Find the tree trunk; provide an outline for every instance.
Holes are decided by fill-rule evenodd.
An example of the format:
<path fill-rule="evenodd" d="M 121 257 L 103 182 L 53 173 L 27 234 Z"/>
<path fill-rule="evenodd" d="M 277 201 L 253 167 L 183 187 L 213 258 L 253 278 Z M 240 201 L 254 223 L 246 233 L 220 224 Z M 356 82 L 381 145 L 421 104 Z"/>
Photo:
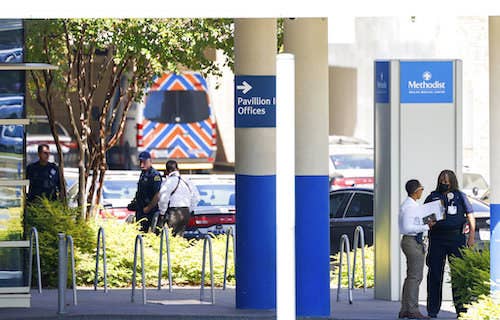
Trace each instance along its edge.
<path fill-rule="evenodd" d="M 78 203 L 81 209 L 81 211 L 80 215 L 82 219 L 87 219 L 87 197 L 86 186 L 85 163 L 85 152 L 84 148 L 80 148 L 79 153 L 80 153 L 78 165 L 79 171 L 79 191 L 78 195 L 79 195 Z"/>

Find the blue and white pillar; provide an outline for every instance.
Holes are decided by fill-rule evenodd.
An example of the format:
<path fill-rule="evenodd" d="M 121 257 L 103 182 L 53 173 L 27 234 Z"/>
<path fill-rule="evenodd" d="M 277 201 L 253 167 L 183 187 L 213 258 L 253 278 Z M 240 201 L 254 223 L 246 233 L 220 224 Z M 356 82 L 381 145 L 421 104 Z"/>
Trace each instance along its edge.
<path fill-rule="evenodd" d="M 272 117 L 274 111 L 272 94 L 275 98 L 275 84 L 277 41 L 277 30 L 276 19 L 235 19 L 235 157 L 236 191 L 236 307 L 243 309 L 274 309 L 276 305 L 276 170 L 275 150 L 276 132 Z"/>
<path fill-rule="evenodd" d="M 330 317 L 329 234 L 328 137 L 329 133 L 328 78 L 328 55 L 327 18 L 298 18 L 296 19 L 286 19 L 284 25 L 284 51 L 295 55 L 296 104 L 295 125 L 296 196 L 296 304 L 298 316 Z"/>
<path fill-rule="evenodd" d="M 490 249 L 490 264 L 491 290 L 500 293 L 500 141 L 498 138 L 500 135 L 500 105 L 500 67 L 500 17 L 489 17 L 489 49 L 490 111 L 490 208 L 490 230 L 491 234 Z"/>

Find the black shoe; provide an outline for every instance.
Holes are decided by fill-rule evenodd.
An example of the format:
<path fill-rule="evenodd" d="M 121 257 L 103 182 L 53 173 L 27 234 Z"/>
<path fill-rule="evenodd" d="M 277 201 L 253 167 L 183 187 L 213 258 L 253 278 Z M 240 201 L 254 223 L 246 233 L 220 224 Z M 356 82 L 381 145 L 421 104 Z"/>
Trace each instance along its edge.
<path fill-rule="evenodd" d="M 429 313 L 428 312 L 428 316 L 431 318 L 437 318 L 437 314 Z"/>
<path fill-rule="evenodd" d="M 399 312 L 398 317 L 400 319 L 408 318 L 408 313 L 406 312 Z"/>

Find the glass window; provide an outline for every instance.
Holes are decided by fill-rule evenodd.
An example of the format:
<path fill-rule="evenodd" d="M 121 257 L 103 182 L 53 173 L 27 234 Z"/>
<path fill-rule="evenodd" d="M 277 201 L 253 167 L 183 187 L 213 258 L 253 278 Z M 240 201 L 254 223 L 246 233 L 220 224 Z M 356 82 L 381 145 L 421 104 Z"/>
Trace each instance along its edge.
<path fill-rule="evenodd" d="M 9 94 L 5 95 L 0 95 L 0 119 L 8 119 L 23 118 L 24 114 L 24 96 L 15 94 Z"/>
<path fill-rule="evenodd" d="M 154 122 L 165 123 L 188 123 L 206 120 L 210 116 L 206 91 L 184 90 L 186 91 L 174 90 L 170 90 L 168 91 L 151 91 L 147 94 L 144 114 L 146 118 Z"/>
<path fill-rule="evenodd" d="M 216 185 L 212 184 L 210 185 L 197 185 L 198 190 L 200 194 L 200 200 L 197 206 L 220 206 L 235 205 L 235 186 L 230 184 L 220 184 Z"/>
<path fill-rule="evenodd" d="M 373 169 L 374 167 L 373 154 L 336 154 L 334 155 L 330 155 L 330 158 L 335 168 L 339 170 L 350 169 Z"/>
<path fill-rule="evenodd" d="M 37 120 L 34 121 L 28 125 L 27 132 L 31 135 L 48 135 L 52 137 L 52 133 L 51 132 L 49 123 L 45 120 L 41 121 L 36 121 Z M 66 131 L 62 128 L 60 124 L 56 122 L 56 129 L 59 136 L 66 136 L 68 135 Z"/>
<path fill-rule="evenodd" d="M 2 70 L 0 73 L 0 96 L 13 95 L 20 95 L 24 96 L 25 76 L 24 71 L 20 71 Z"/>
<path fill-rule="evenodd" d="M 28 257 L 29 248 L 4 248 L 0 247 L 0 287 L 23 287 L 27 286 L 28 282 L 27 270 L 26 266 L 28 265 L 27 261 Z"/>
<path fill-rule="evenodd" d="M 0 63 L 19 63 L 23 62 L 23 45 L 24 41 L 22 19 L 3 19 L 0 23 Z"/>
<path fill-rule="evenodd" d="M 373 195 L 366 193 L 357 192 L 350 203 L 345 217 L 360 217 L 373 216 Z"/>
<path fill-rule="evenodd" d="M 23 199 L 24 187 L 22 186 L 7 186 L 9 187 L 2 186 L 0 189 L 0 241 L 11 240 L 22 240 L 23 228 L 22 222 L 23 208 L 23 204 L 21 199 Z"/>
<path fill-rule="evenodd" d="M 345 210 L 345 208 L 352 194 L 351 192 L 337 192 L 330 195 L 330 218 L 342 218 Z"/>
<path fill-rule="evenodd" d="M 479 174 L 469 173 L 464 173 L 463 176 L 463 188 L 467 189 L 471 189 L 475 187 L 479 188 L 480 189 L 487 189 L 488 185 L 483 176 Z"/>

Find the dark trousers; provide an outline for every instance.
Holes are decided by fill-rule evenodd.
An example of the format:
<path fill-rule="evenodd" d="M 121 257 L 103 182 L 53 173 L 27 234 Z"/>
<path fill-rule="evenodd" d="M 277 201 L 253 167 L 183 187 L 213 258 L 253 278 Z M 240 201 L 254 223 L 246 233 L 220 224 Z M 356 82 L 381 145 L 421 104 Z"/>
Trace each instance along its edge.
<path fill-rule="evenodd" d="M 188 207 L 175 207 L 167 209 L 168 219 L 167 224 L 172 230 L 172 235 L 178 235 L 182 236 L 185 230 L 191 216 L 190 211 Z"/>
<path fill-rule="evenodd" d="M 465 236 L 461 235 L 454 235 L 447 238 L 430 237 L 430 241 L 427 259 L 428 272 L 427 277 L 427 310 L 429 315 L 437 315 L 440 310 L 442 299 L 442 289 L 445 261 L 446 257 L 454 256 L 462 258 L 462 255 L 459 250 L 459 249 L 465 246 Z M 455 289 L 452 284 L 452 291 L 454 303 L 457 313 L 457 314 L 464 311 L 463 305 L 458 303 L 458 296 Z"/>
<path fill-rule="evenodd" d="M 140 231 L 146 233 L 148 232 L 151 225 L 151 215 L 140 212 L 136 212 L 136 222 L 139 222 L 140 224 Z"/>

